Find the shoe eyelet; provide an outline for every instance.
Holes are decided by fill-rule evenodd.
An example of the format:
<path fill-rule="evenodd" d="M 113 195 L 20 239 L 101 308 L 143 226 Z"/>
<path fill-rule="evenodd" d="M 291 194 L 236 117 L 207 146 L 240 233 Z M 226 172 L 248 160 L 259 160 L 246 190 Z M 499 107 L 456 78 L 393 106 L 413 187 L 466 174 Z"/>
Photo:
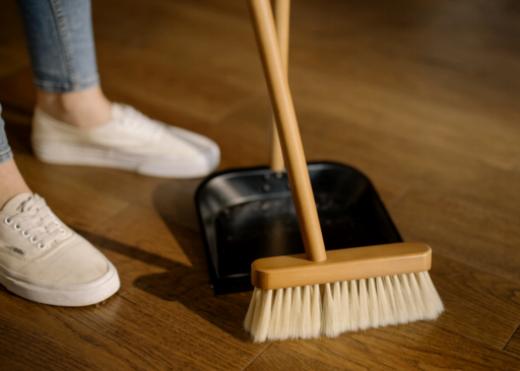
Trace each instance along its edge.
<path fill-rule="evenodd" d="M 25 231 L 22 231 L 22 235 L 25 237 L 29 237 L 29 232 L 27 230 L 23 230 Z"/>
<path fill-rule="evenodd" d="M 10 217 L 6 217 L 4 220 L 4 223 L 8 225 L 10 225 L 12 223 L 12 219 Z"/>
<path fill-rule="evenodd" d="M 14 227 L 15 230 L 19 231 L 21 228 L 22 227 L 18 224 L 15 224 Z"/>
<path fill-rule="evenodd" d="M 42 249 L 44 246 L 44 244 L 40 243 L 36 246 L 38 246 L 38 248 Z"/>
<path fill-rule="evenodd" d="M 37 242 L 37 238 L 34 236 L 33 235 L 30 239 L 30 242 L 35 243 Z"/>

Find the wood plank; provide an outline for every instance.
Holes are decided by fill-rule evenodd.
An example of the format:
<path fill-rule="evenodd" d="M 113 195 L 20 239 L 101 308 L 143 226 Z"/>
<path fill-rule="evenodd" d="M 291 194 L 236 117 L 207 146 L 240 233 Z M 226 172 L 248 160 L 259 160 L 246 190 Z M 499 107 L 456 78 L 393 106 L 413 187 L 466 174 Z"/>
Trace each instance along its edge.
<path fill-rule="evenodd" d="M 253 32 L 249 25 L 246 4 L 240 1 L 240 11 L 231 13 L 203 4 L 188 6 L 184 3 L 171 4 L 161 1 L 146 3 L 133 2 L 130 7 L 126 1 L 113 1 L 110 6 L 94 2 L 94 13 L 99 15 L 96 30 L 100 70 L 103 75 L 113 76 L 105 85 L 108 92 L 115 95 L 131 95 L 137 100 L 167 106 L 175 106 L 177 110 L 211 122 L 217 119 L 237 105 L 251 93 L 264 88 L 259 62 L 256 51 Z M 114 32 L 110 22 L 106 17 L 115 11 L 123 21 L 118 24 L 119 32 Z M 137 89 L 134 82 L 147 80 L 147 89 Z M 127 35 L 134 34 L 136 29 L 148 30 L 133 37 L 130 44 Z M 137 59 L 141 63 L 126 63 Z M 120 48 L 121 43 L 127 44 L 127 48 Z M 98 5 L 103 11 L 95 12 Z M 141 16 L 133 16 L 137 11 Z"/>
<path fill-rule="evenodd" d="M 469 340 L 457 334 L 441 331 L 425 324 L 415 325 L 410 330 L 375 330 L 360 334 L 345 335 L 340 338 L 302 342 L 275 343 L 265 352 L 252 363 L 248 370 L 286 370 L 288 365 L 300 370 L 345 370 L 388 369 L 425 369 L 429 370 L 452 369 L 483 370 L 495 369 L 514 370 L 520 368 L 520 360 L 502 352 L 484 347 L 477 342 Z"/>
<path fill-rule="evenodd" d="M 22 68 L 27 67 L 29 63 L 28 56 L 25 46 L 25 37 L 22 25 L 17 15 L 18 11 L 16 1 L 9 0 L 2 3 L 2 12 L 0 12 L 0 79 L 9 76 Z"/>
<path fill-rule="evenodd" d="M 305 370 L 328 369 L 356 369 L 379 368 L 404 369 L 479 369 L 483 370 L 491 368 L 512 370 L 520 367 L 520 358 L 513 357 L 501 351 L 503 347 L 516 327 L 520 314 L 520 298 L 514 296 L 520 288 L 519 283 L 506 283 L 500 278 L 480 271 L 447 258 L 435 256 L 432 277 L 447 309 L 437 321 L 429 322 L 423 321 L 410 324 L 345 334 L 333 339 L 322 338 L 318 340 L 302 341 L 276 342 L 256 360 L 248 369 L 284 369 L 288 363 L 296 368 Z"/>
<path fill-rule="evenodd" d="M 474 183 L 479 185 L 472 188 L 469 184 L 460 187 L 442 185 L 433 181 L 409 191 L 400 202 L 392 207 L 392 214 L 406 237 L 411 240 L 419 239 L 429 241 L 436 252 L 481 269 L 500 275 L 517 282 L 520 280 L 520 257 L 517 252 L 517 247 L 520 240 L 520 233 L 517 227 L 520 221 L 516 208 L 520 200 L 515 190 L 509 185 L 520 181 L 519 175 L 490 170 L 488 174 L 482 169 L 479 173 L 481 178 Z"/>
<path fill-rule="evenodd" d="M 107 223 L 101 235 L 83 233 L 105 252 L 119 268 L 124 288 L 120 295 L 132 303 L 133 310 L 141 315 L 150 319 L 147 328 L 155 328 L 165 336 L 164 342 L 182 341 L 183 345 L 175 345 L 175 350 L 170 350 L 176 360 L 187 359 L 194 367 L 236 369 L 244 366 L 266 348 L 267 344 L 253 344 L 247 341 L 247 336 L 242 329 L 242 323 L 250 298 L 248 293 L 215 297 L 209 285 L 206 257 L 198 233 L 171 221 L 158 209 L 130 205 L 127 209 L 117 215 L 112 221 Z M 178 363 L 174 362 L 169 365 L 177 367 Z M 159 335 L 155 334 L 156 341 Z"/>
<path fill-rule="evenodd" d="M 504 349 L 507 352 L 515 355 L 519 357 L 520 357 L 520 326 L 519 326 L 509 340 Z"/>

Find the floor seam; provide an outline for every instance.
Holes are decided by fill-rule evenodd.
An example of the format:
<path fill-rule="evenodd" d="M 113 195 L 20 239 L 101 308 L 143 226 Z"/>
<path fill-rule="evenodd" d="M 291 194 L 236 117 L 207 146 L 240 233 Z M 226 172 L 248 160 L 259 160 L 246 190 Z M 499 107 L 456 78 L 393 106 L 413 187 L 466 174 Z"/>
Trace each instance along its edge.
<path fill-rule="evenodd" d="M 508 340 L 506 342 L 502 350 L 508 353 L 520 358 L 520 356 L 516 354 L 512 353 L 507 350 L 507 348 L 509 344 L 515 335 L 516 333 L 520 331 L 520 324 L 518 324 L 514 331 L 512 333 Z"/>
<path fill-rule="evenodd" d="M 263 351 L 259 352 L 256 356 L 252 358 L 248 364 L 242 369 L 243 371 L 248 369 L 250 366 L 272 346 L 272 342 L 271 344 L 267 345 Z"/>

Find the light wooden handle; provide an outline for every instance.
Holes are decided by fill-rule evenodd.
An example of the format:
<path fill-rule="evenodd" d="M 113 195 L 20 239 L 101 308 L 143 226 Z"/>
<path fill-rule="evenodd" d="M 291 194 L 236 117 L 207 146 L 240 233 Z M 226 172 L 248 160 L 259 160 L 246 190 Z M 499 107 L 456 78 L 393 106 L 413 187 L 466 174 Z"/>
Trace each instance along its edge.
<path fill-rule="evenodd" d="M 274 12 L 276 28 L 282 61 L 287 76 L 288 74 L 288 66 L 290 23 L 290 0 L 275 0 L 274 5 Z M 282 151 L 276 125 L 275 119 L 277 118 L 273 117 L 271 133 L 272 133 L 271 142 L 271 169 L 275 172 L 280 172 L 284 170 L 284 164 Z"/>
<path fill-rule="evenodd" d="M 271 98 L 275 113 L 277 126 L 283 153 L 291 184 L 293 198 L 297 213 L 306 253 L 309 259 L 317 262 L 326 260 L 326 253 L 315 202 L 314 198 L 295 112 L 286 74 L 283 67 L 278 44 L 271 7 L 268 0 L 249 0 L 255 30 Z"/>

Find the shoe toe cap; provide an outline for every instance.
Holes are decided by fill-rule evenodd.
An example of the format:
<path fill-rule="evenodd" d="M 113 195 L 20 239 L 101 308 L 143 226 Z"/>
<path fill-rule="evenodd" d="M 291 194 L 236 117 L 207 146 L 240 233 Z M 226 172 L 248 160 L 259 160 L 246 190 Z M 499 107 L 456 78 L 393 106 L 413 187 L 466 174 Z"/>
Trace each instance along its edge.
<path fill-rule="evenodd" d="M 31 277 L 31 281 L 39 282 L 42 286 L 67 289 L 94 285 L 117 273 L 115 269 L 108 259 L 99 251 L 87 241 L 78 235 L 75 235 L 48 258 L 44 258 L 35 264 L 39 267 L 33 267 L 30 273 Z"/>
<path fill-rule="evenodd" d="M 172 127 L 169 131 L 178 138 L 179 138 L 194 149 L 201 157 L 209 170 L 210 171 L 214 170 L 219 165 L 220 161 L 220 148 L 216 142 L 202 135 L 191 132 L 180 128 Z"/>
<path fill-rule="evenodd" d="M 138 170 L 142 174 L 165 177 L 186 178 L 199 178 L 207 175 L 217 168 L 220 162 L 220 150 L 217 144 L 213 141 L 203 136 L 176 127 L 172 127 L 168 129 L 171 136 L 169 139 L 164 138 L 161 147 L 156 149 L 157 155 L 148 158 L 141 165 Z"/>

